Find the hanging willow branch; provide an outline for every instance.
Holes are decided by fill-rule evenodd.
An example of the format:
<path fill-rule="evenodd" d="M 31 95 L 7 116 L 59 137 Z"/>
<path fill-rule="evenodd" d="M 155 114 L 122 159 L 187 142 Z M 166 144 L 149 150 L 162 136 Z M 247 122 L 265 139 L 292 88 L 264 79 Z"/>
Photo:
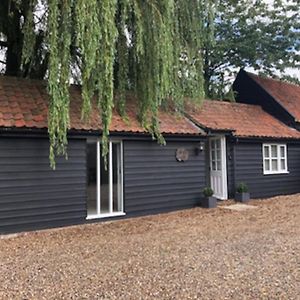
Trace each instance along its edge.
<path fill-rule="evenodd" d="M 50 56 L 49 69 L 48 90 L 50 95 L 49 116 L 48 118 L 49 126 L 48 130 L 50 139 L 50 163 L 53 168 L 55 167 L 55 154 L 59 155 L 66 154 L 67 138 L 67 132 L 69 125 L 69 93 L 70 59 L 71 33 L 71 10 L 72 0 L 65 0 L 61 1 L 55 0 L 49 0 L 49 15 L 48 20 Z"/>
<path fill-rule="evenodd" d="M 55 166 L 55 155 L 66 154 L 67 138 L 67 132 L 69 125 L 69 106 L 70 100 L 69 91 L 71 55 L 77 55 L 78 67 L 81 71 L 82 99 L 82 117 L 87 121 L 92 108 L 92 101 L 96 97 L 103 128 L 102 155 L 106 155 L 108 151 L 108 142 L 109 130 L 114 104 L 114 89 L 117 88 L 118 99 L 117 106 L 121 116 L 126 116 L 126 96 L 127 90 L 131 90 L 137 96 L 139 109 L 139 116 L 141 123 L 160 143 L 165 143 L 159 129 L 158 112 L 167 101 L 172 101 L 175 107 L 182 106 L 184 95 L 199 99 L 203 97 L 203 77 L 201 52 L 202 42 L 202 10 L 207 0 L 193 0 L 189 1 L 171 0 L 43 0 L 48 8 L 48 42 L 47 46 L 50 56 L 48 70 L 48 89 L 50 97 L 49 116 L 50 155 L 51 166 Z M 32 39 L 33 25 L 33 11 L 37 1 L 32 0 L 25 27 L 24 63 L 28 62 L 33 52 L 28 45 Z"/>
<path fill-rule="evenodd" d="M 22 67 L 23 69 L 25 65 L 30 64 L 31 60 L 32 57 L 34 53 L 34 49 L 36 41 L 35 27 L 34 14 L 34 9 L 37 3 L 37 0 L 30 0 L 29 4 L 28 5 L 29 7 L 27 15 L 25 21 L 23 29 L 24 35 L 24 43 L 25 47 L 23 47 L 22 56 Z"/>

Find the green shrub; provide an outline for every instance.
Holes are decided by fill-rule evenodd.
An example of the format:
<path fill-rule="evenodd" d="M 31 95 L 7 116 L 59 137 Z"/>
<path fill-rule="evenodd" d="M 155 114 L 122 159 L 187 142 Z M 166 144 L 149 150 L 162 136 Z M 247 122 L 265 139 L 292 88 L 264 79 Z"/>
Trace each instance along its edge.
<path fill-rule="evenodd" d="M 247 193 L 249 191 L 248 187 L 245 183 L 241 183 L 237 185 L 236 191 L 239 193 Z"/>
<path fill-rule="evenodd" d="M 214 192 L 212 188 L 210 187 L 206 187 L 203 189 L 203 193 L 205 197 L 209 197 L 213 196 Z"/>

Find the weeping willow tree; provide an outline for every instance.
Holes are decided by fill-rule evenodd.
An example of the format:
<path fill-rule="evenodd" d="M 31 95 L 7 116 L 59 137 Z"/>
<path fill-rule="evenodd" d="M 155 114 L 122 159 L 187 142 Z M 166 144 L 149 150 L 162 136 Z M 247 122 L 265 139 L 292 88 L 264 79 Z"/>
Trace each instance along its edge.
<path fill-rule="evenodd" d="M 121 115 L 126 118 L 126 94 L 129 89 L 138 99 L 139 119 L 144 128 L 161 143 L 165 142 L 159 129 L 158 114 L 159 109 L 171 101 L 176 109 L 181 107 L 185 96 L 199 100 L 204 96 L 202 59 L 203 13 L 209 1 L 192 0 L 188 1 L 173 0 L 44 0 L 29 0 L 24 25 L 24 42 L 22 60 L 24 66 L 29 68 L 34 59 L 34 38 L 37 30 L 34 19 L 34 12 L 37 6 L 43 6 L 47 21 L 46 30 L 45 48 L 49 56 L 47 73 L 48 91 L 50 96 L 49 115 L 50 159 L 51 165 L 55 167 L 55 157 L 66 153 L 67 143 L 67 131 L 69 127 L 69 112 L 70 100 L 69 88 L 73 68 L 79 68 L 79 80 L 82 87 L 82 118 L 88 120 L 92 107 L 92 99 L 96 98 L 103 125 L 102 155 L 107 155 L 109 128 L 112 116 L 112 110 L 115 104 Z M 117 97 L 113 94 L 117 91 Z"/>

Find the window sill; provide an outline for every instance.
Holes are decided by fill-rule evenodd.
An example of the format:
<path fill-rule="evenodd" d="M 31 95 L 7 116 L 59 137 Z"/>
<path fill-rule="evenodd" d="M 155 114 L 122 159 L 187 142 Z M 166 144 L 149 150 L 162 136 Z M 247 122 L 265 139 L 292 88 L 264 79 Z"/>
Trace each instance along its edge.
<path fill-rule="evenodd" d="M 280 172 L 264 172 L 263 176 L 264 175 L 276 175 L 287 174 L 291 173 L 288 171 L 284 171 Z"/>
<path fill-rule="evenodd" d="M 127 214 L 123 212 L 115 212 L 117 213 L 113 213 L 99 214 L 101 215 L 96 214 L 90 215 L 86 217 L 86 220 L 91 220 L 107 218 L 111 218 L 115 217 L 124 216 Z"/>

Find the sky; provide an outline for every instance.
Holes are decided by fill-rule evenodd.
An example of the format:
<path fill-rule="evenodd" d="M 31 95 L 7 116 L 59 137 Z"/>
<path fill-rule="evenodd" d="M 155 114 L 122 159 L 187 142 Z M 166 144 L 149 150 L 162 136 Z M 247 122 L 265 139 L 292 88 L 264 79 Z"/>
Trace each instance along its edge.
<path fill-rule="evenodd" d="M 293 77 L 295 77 L 299 79 L 300 81 L 300 69 L 292 68 L 287 68 L 286 71 L 287 74 Z M 3 62 L 4 58 L 4 53 L 3 48 L 1 52 L 1 47 L 0 50 L 0 74 L 2 69 L 4 65 L 2 64 L 1 63 L 1 59 Z M 271 6 L 274 2 L 274 0 L 264 0 L 264 2 L 270 4 Z M 247 68 L 247 72 L 248 71 L 255 73 L 259 73 L 258 72 L 251 68 Z M 289 0 L 283 0 L 286 2 L 291 1 Z M 278 74 L 276 75 L 281 75 L 279 74 Z"/>

